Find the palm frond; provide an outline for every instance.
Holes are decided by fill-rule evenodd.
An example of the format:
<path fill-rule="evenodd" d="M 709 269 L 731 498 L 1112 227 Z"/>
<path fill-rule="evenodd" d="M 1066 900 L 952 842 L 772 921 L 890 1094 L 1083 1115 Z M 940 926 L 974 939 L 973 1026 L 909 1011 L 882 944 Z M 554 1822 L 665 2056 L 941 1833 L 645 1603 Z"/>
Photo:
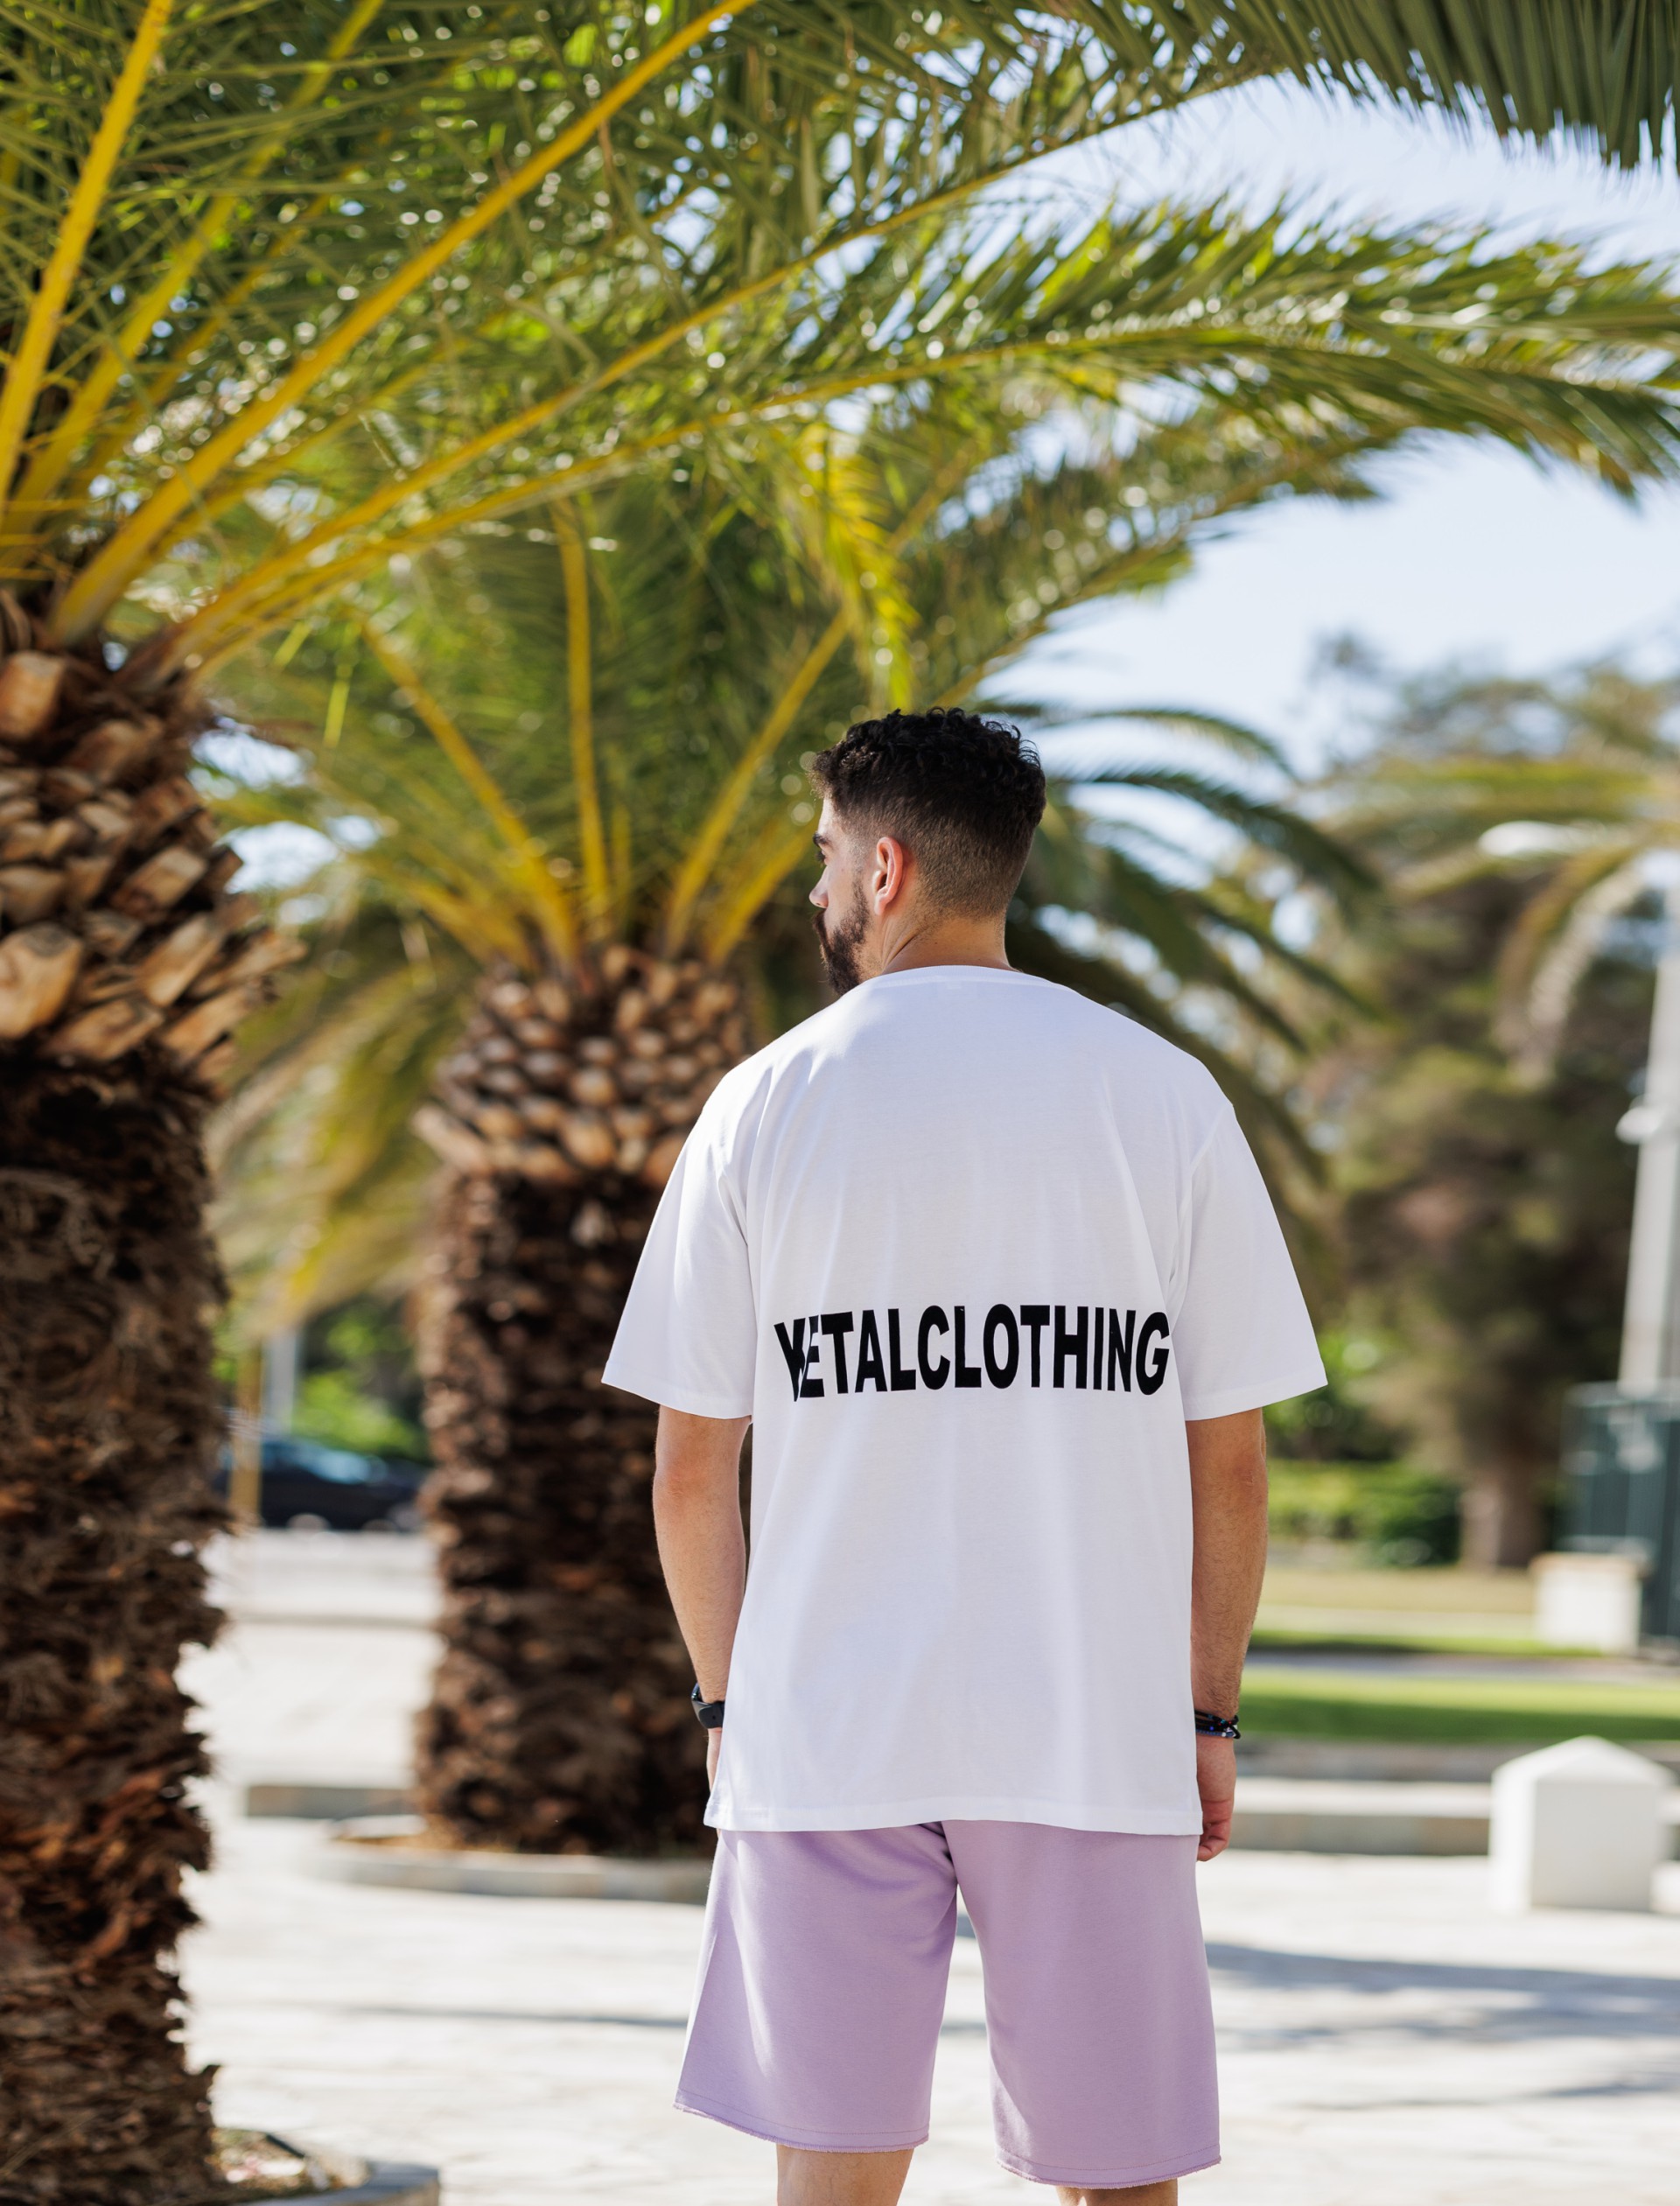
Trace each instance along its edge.
<path fill-rule="evenodd" d="M 1170 738 L 1186 736 L 1270 768 L 1287 780 L 1295 778 L 1292 763 L 1277 740 L 1249 725 L 1224 716 L 1179 704 L 1139 704 L 1109 708 L 1048 710 L 1032 704 L 1019 705 L 992 697 L 990 709 L 1029 722 L 1037 732 L 1051 732 L 1070 728 L 1087 730 L 1114 725 L 1153 728 Z"/>
<path fill-rule="evenodd" d="M 1211 775 L 1187 767 L 1158 766 L 1138 760 L 1080 767 L 1076 781 L 1085 787 L 1123 787 L 1180 799 L 1239 830 L 1247 840 L 1289 859 L 1306 877 L 1344 901 L 1368 894 L 1375 884 L 1370 869 L 1345 842 L 1328 833 L 1298 811 Z"/>

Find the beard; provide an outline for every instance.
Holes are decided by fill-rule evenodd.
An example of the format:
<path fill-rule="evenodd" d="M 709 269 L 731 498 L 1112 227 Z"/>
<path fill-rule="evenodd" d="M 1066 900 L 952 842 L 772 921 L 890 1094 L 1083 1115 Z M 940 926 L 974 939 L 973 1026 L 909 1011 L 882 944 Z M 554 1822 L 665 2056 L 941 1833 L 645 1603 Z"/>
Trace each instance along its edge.
<path fill-rule="evenodd" d="M 858 954 L 866 929 L 866 909 L 864 897 L 859 892 L 845 918 L 836 920 L 831 910 L 816 912 L 815 922 L 820 953 L 828 979 L 836 994 L 844 994 L 858 986 L 863 979 Z"/>

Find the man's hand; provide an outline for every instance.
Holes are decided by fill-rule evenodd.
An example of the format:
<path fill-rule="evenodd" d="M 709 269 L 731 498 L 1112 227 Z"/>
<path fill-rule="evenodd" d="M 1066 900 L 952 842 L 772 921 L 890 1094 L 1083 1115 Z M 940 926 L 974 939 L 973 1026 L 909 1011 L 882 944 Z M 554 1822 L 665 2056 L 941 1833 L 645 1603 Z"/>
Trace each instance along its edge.
<path fill-rule="evenodd" d="M 1198 1786 L 1202 1814 L 1202 1831 L 1196 1855 L 1199 1861 L 1209 1860 L 1226 1849 L 1229 1842 L 1236 1776 L 1235 1745 L 1231 1740 L 1199 1733 L 1196 1740 Z"/>

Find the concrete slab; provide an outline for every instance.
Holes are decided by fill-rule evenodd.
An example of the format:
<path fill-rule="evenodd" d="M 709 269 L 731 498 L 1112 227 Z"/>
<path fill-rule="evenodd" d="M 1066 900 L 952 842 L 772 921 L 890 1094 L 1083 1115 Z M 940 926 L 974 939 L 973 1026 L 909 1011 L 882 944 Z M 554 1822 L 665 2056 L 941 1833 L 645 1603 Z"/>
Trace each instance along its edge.
<path fill-rule="evenodd" d="M 200 1706 L 202 1725 L 222 1780 L 237 1786 L 262 1782 L 353 1785 L 402 1794 L 411 1778 L 413 1721 L 426 1700 L 438 1645 L 429 1626 L 388 1622 L 284 1621 L 246 1617 L 234 1620 L 211 1649 L 190 1649 L 178 1671 L 184 1687 Z"/>
<path fill-rule="evenodd" d="M 206 1550 L 213 1595 L 235 1620 L 376 1622 L 429 1625 L 437 1617 L 439 1598 L 432 1546 L 424 1536 L 266 1530 L 217 1537 Z"/>
<path fill-rule="evenodd" d="M 1240 1775 L 1232 1831 L 1233 1847 L 1278 1851 L 1389 1855 L 1474 1855 L 1487 1852 L 1492 1787 L 1478 1784 L 1334 1781 Z"/>
<path fill-rule="evenodd" d="M 492 1850 L 421 1846 L 426 1826 L 419 1816 L 361 1817 L 328 1826 L 304 1863 L 312 1874 L 330 1881 L 376 1887 L 477 1894 L 511 1898 L 653 1901 L 682 1904 L 704 1903 L 710 1882 L 710 1861 L 693 1858 L 644 1860 L 576 1854 L 525 1854 Z"/>

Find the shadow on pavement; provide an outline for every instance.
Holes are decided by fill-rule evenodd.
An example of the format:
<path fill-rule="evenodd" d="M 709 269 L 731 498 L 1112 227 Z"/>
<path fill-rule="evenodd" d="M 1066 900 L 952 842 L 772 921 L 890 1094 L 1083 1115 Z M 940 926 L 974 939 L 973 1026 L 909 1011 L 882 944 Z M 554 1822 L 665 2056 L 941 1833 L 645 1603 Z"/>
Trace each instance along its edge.
<path fill-rule="evenodd" d="M 1347 1957 L 1214 1943 L 1207 1948 L 1214 1976 L 1267 1991 L 1331 1990 L 1376 1998 L 1410 1992 L 1426 1994 L 1431 2005 L 1403 2007 L 1371 2018 L 1371 2026 L 1418 2037 L 1450 2037 L 1474 2034 L 1511 2038 L 1680 2036 L 1680 1979 L 1592 1973 L 1581 1971 Z M 1320 2025 L 1266 2028 L 1259 2034 L 1292 2041 L 1346 2035 L 1349 2020 L 1345 2012 Z"/>

